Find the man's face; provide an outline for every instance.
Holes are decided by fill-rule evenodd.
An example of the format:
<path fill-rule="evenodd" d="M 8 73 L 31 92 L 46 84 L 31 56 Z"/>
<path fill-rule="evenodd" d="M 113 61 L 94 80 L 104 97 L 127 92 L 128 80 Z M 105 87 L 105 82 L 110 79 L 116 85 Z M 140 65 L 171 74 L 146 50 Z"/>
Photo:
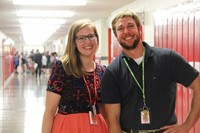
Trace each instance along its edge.
<path fill-rule="evenodd" d="M 134 20 L 132 19 L 134 18 L 129 17 L 125 17 L 120 19 L 116 22 L 115 26 L 116 28 L 116 35 L 119 42 L 122 47 L 128 50 L 130 50 L 136 48 L 140 40 L 140 32 Z"/>

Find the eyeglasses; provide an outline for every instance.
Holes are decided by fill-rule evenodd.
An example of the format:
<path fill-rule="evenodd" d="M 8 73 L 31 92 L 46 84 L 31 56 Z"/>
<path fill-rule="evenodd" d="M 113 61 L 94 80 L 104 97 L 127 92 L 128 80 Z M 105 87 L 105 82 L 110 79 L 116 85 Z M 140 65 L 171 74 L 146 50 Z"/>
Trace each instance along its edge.
<path fill-rule="evenodd" d="M 76 39 L 79 43 L 82 43 L 86 41 L 86 37 L 87 38 L 91 41 L 95 40 L 97 38 L 96 34 L 90 34 L 86 36 L 85 35 L 77 36 Z"/>

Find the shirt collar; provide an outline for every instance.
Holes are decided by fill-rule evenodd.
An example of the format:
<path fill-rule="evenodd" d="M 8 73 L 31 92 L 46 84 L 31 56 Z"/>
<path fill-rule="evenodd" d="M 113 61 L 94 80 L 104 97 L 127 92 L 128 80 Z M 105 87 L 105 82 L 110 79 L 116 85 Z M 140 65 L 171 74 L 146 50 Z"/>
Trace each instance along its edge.
<path fill-rule="evenodd" d="M 148 44 L 146 42 L 142 41 L 142 43 L 145 48 L 145 53 L 146 51 L 145 56 L 145 62 L 147 62 L 149 58 L 151 58 L 153 56 L 152 47 Z M 121 58 L 125 58 L 124 57 L 127 59 L 129 59 L 129 57 L 127 57 L 125 53 L 122 51 L 120 54 Z"/>

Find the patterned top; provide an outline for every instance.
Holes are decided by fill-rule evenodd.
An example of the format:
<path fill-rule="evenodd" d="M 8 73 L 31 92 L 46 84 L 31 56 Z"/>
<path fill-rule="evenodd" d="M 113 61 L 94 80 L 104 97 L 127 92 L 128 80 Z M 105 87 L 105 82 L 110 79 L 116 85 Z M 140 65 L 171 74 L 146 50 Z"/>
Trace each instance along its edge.
<path fill-rule="evenodd" d="M 83 78 L 77 78 L 71 75 L 67 75 L 64 69 L 61 61 L 57 61 L 54 65 L 52 72 L 48 81 L 48 86 L 47 90 L 60 95 L 61 99 L 58 106 L 58 113 L 64 114 L 68 114 L 88 112 L 90 110 L 90 106 L 89 94 Z M 96 102 L 97 102 L 96 109 L 99 114 L 99 110 L 98 105 L 101 101 L 101 96 L 100 91 L 101 93 L 101 87 L 100 85 L 102 77 L 106 67 L 98 64 L 96 64 L 95 72 L 96 86 L 98 96 Z M 91 96 L 93 103 L 95 99 L 94 82 L 94 74 L 93 72 L 85 76 L 85 77 L 87 84 L 89 87 L 91 95 Z"/>

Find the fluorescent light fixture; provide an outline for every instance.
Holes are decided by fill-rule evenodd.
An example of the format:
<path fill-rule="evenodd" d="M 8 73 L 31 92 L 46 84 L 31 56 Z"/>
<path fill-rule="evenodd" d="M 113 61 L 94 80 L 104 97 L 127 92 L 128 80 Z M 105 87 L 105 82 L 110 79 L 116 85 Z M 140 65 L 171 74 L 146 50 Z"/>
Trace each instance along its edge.
<path fill-rule="evenodd" d="M 61 26 L 57 25 L 53 24 L 54 25 L 50 24 L 33 24 L 35 25 L 31 24 L 22 24 L 21 27 L 23 34 L 26 45 L 42 45 L 56 30 Z"/>
<path fill-rule="evenodd" d="M 36 6 L 40 5 L 44 5 L 59 6 L 83 6 L 87 4 L 87 1 L 83 0 L 13 0 L 13 4 L 16 5 L 38 5 Z"/>
<path fill-rule="evenodd" d="M 74 15 L 73 12 L 69 11 L 59 11 L 55 10 L 57 11 L 53 10 L 20 10 L 16 12 L 17 16 L 24 17 L 72 17 Z"/>
<path fill-rule="evenodd" d="M 64 19 L 58 19 L 44 18 L 21 18 L 23 19 L 19 19 L 19 23 L 24 24 L 57 24 L 58 25 L 65 24 L 66 20 Z"/>

